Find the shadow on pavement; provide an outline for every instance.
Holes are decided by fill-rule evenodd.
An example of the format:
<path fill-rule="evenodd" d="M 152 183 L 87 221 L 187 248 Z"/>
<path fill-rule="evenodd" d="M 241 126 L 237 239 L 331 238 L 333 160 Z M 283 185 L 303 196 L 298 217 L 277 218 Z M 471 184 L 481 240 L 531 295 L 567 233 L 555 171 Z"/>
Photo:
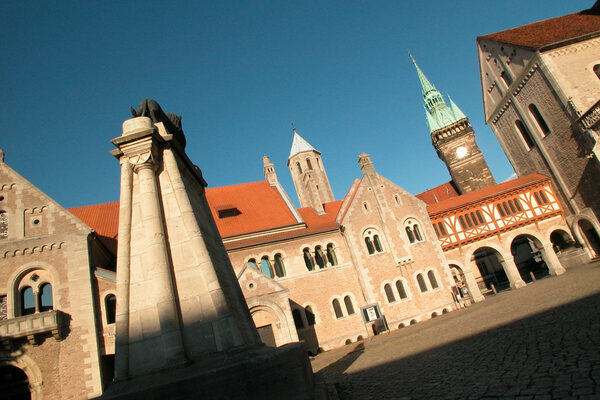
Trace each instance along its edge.
<path fill-rule="evenodd" d="M 329 383 L 335 383 L 340 399 L 461 398 L 513 398 L 523 396 L 543 395 L 547 398 L 563 398 L 572 396 L 584 398 L 599 398 L 600 394 L 600 293 L 568 304 L 459 340 L 413 355 L 398 358 L 381 364 L 365 345 L 319 371 Z M 387 341 L 378 344 L 389 361 L 398 350 L 398 341 L 392 336 Z M 363 354 L 368 361 L 356 360 Z"/>

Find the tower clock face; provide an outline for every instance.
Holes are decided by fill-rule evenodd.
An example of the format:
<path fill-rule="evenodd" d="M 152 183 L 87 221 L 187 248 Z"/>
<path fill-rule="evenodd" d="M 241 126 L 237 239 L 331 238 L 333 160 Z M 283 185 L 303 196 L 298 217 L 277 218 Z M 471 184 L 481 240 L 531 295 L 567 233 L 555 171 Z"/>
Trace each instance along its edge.
<path fill-rule="evenodd" d="M 456 149 L 456 154 L 459 159 L 461 159 L 465 157 L 467 153 L 467 148 L 463 146 L 461 146 Z"/>

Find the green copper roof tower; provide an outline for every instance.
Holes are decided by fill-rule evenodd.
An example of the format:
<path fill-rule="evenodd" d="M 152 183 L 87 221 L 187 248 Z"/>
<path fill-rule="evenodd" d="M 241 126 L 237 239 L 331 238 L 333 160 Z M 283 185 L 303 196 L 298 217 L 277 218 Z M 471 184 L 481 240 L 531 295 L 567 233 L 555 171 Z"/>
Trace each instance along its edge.
<path fill-rule="evenodd" d="M 466 118 L 465 114 L 458 108 L 454 102 L 450 99 L 450 107 L 446 104 L 442 95 L 427 78 L 412 56 L 409 52 L 412 61 L 416 69 L 419 80 L 421 84 L 423 99 L 425 103 L 426 120 L 430 133 L 453 124 L 462 119 Z"/>
<path fill-rule="evenodd" d="M 433 145 L 439 157 L 445 164 L 452 178 L 452 182 L 459 193 L 463 194 L 494 185 L 495 181 L 475 140 L 475 134 L 466 116 L 448 95 L 448 105 L 441 94 L 425 75 L 409 52 L 412 61 L 416 69 L 421 86 L 427 125 L 429 130 Z"/>

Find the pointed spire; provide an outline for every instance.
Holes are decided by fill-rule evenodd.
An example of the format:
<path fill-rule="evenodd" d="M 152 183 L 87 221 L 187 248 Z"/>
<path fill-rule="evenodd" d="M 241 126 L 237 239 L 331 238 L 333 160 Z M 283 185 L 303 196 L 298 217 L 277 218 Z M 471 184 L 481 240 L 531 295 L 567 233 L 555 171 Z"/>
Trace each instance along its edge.
<path fill-rule="evenodd" d="M 320 154 L 317 150 L 312 147 L 307 141 L 298 134 L 295 127 L 293 127 L 293 132 L 294 134 L 293 141 L 289 157 L 290 158 L 299 153 L 306 151 L 314 151 Z"/>
<path fill-rule="evenodd" d="M 448 97 L 450 104 L 451 110 L 452 110 L 456 120 L 457 121 L 461 119 L 467 118 L 465 114 L 462 111 L 453 101 L 450 96 L 449 94 Z"/>
<path fill-rule="evenodd" d="M 438 92 L 434 85 L 430 83 L 428 79 L 419 67 L 416 62 L 409 50 L 409 55 L 417 71 L 418 77 L 420 81 L 422 89 L 422 93 L 425 100 L 427 95 L 427 94 L 432 91 Z"/>

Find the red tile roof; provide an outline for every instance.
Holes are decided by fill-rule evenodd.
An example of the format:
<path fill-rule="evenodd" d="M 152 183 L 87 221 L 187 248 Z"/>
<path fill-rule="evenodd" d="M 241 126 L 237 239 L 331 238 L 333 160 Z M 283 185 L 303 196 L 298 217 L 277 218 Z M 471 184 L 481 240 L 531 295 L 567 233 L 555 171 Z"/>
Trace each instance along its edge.
<path fill-rule="evenodd" d="M 530 184 L 546 180 L 547 182 L 550 179 L 540 174 L 535 173 L 529 175 L 495 185 L 445 200 L 441 202 L 428 205 L 427 210 L 430 215 L 453 208 L 462 206 L 466 204 L 480 200 L 490 196 L 498 194 L 524 186 Z"/>
<path fill-rule="evenodd" d="M 298 223 L 292 212 L 277 189 L 277 188 L 264 181 L 233 185 L 206 189 L 207 199 L 221 235 L 224 237 L 290 225 Z M 234 217 L 224 218 L 218 218 L 218 210 L 236 208 L 241 212 Z"/>
<path fill-rule="evenodd" d="M 598 2 L 590 9 L 575 13 L 557 17 L 490 34 L 478 37 L 478 39 L 486 39 L 538 49 L 538 48 L 566 40 L 590 34 L 596 32 L 600 32 L 600 6 Z"/>
<path fill-rule="evenodd" d="M 103 204 L 91 205 L 67 209 L 70 212 L 94 230 L 103 244 L 114 254 L 116 255 L 117 245 L 119 210 L 119 202 L 112 202 Z"/>
<path fill-rule="evenodd" d="M 451 182 L 446 182 L 446 183 L 425 191 L 421 193 L 415 196 L 429 205 L 441 202 L 450 198 L 460 196 Z"/>

